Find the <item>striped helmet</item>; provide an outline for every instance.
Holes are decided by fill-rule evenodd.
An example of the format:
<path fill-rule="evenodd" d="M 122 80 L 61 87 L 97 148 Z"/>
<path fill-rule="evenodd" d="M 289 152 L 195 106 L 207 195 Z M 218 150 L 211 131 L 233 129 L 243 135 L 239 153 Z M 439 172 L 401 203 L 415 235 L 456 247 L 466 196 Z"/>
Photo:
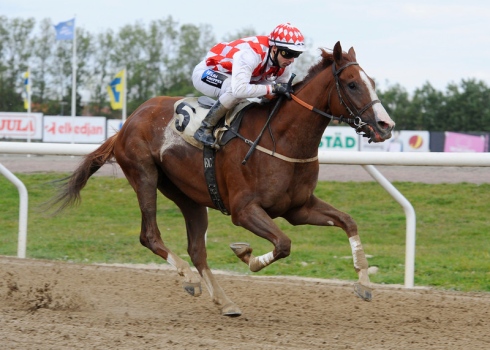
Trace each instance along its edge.
<path fill-rule="evenodd" d="M 288 23 L 278 25 L 270 34 L 268 37 L 269 39 L 269 45 L 271 46 L 275 45 L 276 46 L 285 48 L 292 51 L 304 52 L 306 49 L 304 41 L 304 37 L 300 31 L 295 27 Z"/>

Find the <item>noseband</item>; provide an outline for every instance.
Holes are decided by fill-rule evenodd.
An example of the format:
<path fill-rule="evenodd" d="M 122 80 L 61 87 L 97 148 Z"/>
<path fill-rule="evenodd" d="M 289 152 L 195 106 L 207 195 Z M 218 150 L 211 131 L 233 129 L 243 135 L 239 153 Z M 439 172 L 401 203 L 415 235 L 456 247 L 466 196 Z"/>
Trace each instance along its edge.
<path fill-rule="evenodd" d="M 346 68 L 352 65 L 358 65 L 358 62 L 350 62 L 336 70 L 335 65 L 335 61 L 332 64 L 332 72 L 335 80 L 335 84 L 340 104 L 344 106 L 347 111 L 352 118 L 347 118 L 343 116 L 337 117 L 322 111 L 306 103 L 291 93 L 291 98 L 298 103 L 310 110 L 333 120 L 337 120 L 340 122 L 344 122 L 348 124 L 353 124 L 355 127 L 356 133 L 360 133 L 363 126 L 367 125 L 367 123 L 363 121 L 361 117 L 363 113 L 375 104 L 380 102 L 380 100 L 373 100 L 358 111 L 355 105 L 349 97 L 344 88 L 340 83 L 339 77 L 341 72 Z M 343 94 L 349 103 L 349 105 L 344 101 Z M 329 95 L 329 106 L 330 104 L 331 89 Z"/>

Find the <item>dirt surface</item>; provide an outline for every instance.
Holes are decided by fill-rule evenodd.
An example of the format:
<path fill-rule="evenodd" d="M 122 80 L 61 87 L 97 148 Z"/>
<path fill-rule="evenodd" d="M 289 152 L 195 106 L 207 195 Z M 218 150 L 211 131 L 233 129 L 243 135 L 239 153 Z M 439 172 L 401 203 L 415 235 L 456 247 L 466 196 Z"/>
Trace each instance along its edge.
<path fill-rule="evenodd" d="M 160 268 L 136 268 L 71 264 L 71 263 L 0 257 L 1 270 L 0 295 L 0 343 L 2 349 L 259 349 L 490 349 L 490 295 L 443 292 L 426 289 L 411 290 L 382 286 L 376 287 L 373 302 L 366 302 L 354 296 L 351 284 L 324 280 L 238 276 L 221 274 L 216 277 L 231 299 L 241 307 L 243 315 L 234 319 L 221 316 L 205 291 L 199 299 L 186 294 L 181 287 L 181 280 L 175 272 Z"/>
<path fill-rule="evenodd" d="M 365 302 L 354 296 L 352 283 L 314 279 L 259 277 L 217 274 L 218 280 L 227 294 L 244 312 L 238 319 L 221 316 L 205 289 L 198 299 L 183 292 L 180 276 L 166 264 L 134 267 L 90 265 L 6 257 L 0 257 L 0 349 L 274 349 L 490 349 L 490 294 L 445 292 L 422 288 L 410 290 L 395 286 L 375 286 L 373 302 Z M 490 168 L 384 167 L 377 167 L 390 181 L 439 182 L 490 182 Z M 0 156 L 0 163 L 15 173 L 25 172 L 72 171 L 80 161 L 79 157 L 17 156 Z M 320 174 L 321 180 L 350 181 L 374 181 L 360 167 L 323 165 Z M 100 175 L 122 176 L 121 169 L 106 164 L 101 170 Z"/>

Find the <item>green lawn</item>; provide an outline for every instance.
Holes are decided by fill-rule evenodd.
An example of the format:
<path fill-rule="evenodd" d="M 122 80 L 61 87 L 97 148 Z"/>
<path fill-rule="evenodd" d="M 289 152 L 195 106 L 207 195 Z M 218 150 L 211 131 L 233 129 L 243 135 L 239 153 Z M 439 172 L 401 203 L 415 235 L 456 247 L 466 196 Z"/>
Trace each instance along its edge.
<path fill-rule="evenodd" d="M 67 174 L 17 174 L 29 190 L 29 211 L 27 257 L 88 263 L 94 262 L 115 263 L 165 263 L 139 243 L 140 216 L 135 194 L 125 179 L 106 177 L 92 177 L 82 193 L 83 201 L 79 207 L 71 208 L 55 217 L 44 211 L 46 207 L 44 203 L 54 195 L 55 189 L 49 182 L 63 177 Z M 464 291 L 490 291 L 490 225 L 489 214 L 490 184 L 422 184 L 400 182 L 394 184 L 414 206 L 417 217 L 416 263 L 415 284 Z M 370 277 L 374 283 L 403 284 L 404 275 L 406 223 L 403 209 L 376 182 L 320 182 L 315 194 L 337 208 L 348 213 L 356 220 L 369 263 L 379 267 L 379 273 Z M 291 255 L 258 273 L 264 275 L 287 275 L 354 280 L 358 277 L 353 269 L 350 248 L 346 235 L 339 228 L 306 226 L 294 227 L 282 219 L 276 219 L 277 223 L 293 242 Z M 214 210 L 209 210 L 210 224 L 208 231 L 208 260 L 211 267 L 249 274 L 247 266 L 238 260 L 229 247 L 231 242 L 245 241 L 251 244 L 256 254 L 263 254 L 273 249 L 270 243 L 231 223 L 230 218 Z M 0 255 L 16 256 L 17 252 L 18 218 L 19 201 L 17 189 L 4 178 L 0 176 Z M 172 250 L 187 260 L 185 227 L 180 212 L 173 203 L 160 196 L 158 206 L 158 220 L 163 239 Z"/>

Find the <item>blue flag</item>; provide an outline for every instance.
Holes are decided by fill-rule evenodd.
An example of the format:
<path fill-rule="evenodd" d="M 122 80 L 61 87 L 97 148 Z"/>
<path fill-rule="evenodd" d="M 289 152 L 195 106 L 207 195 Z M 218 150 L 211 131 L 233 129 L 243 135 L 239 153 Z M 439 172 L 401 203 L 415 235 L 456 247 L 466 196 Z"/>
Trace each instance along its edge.
<path fill-rule="evenodd" d="M 75 28 L 75 18 L 64 22 L 61 22 L 58 24 L 54 26 L 54 27 L 56 31 L 56 40 L 73 40 L 74 36 Z"/>

